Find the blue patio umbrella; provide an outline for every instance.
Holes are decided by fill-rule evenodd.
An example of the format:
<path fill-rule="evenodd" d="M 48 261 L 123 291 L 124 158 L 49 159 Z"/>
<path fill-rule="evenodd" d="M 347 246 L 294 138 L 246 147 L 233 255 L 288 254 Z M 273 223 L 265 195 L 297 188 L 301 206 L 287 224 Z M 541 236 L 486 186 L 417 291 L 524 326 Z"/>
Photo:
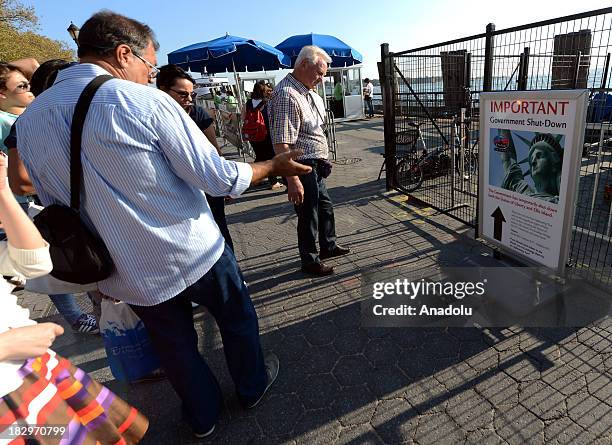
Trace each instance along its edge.
<path fill-rule="evenodd" d="M 302 47 L 309 45 L 315 45 L 325 50 L 332 59 L 331 67 L 338 67 L 351 66 L 362 62 L 363 58 L 360 53 L 339 39 L 333 36 L 309 33 L 311 34 L 297 35 L 287 38 L 275 47 L 291 58 L 292 67 Z"/>
<path fill-rule="evenodd" d="M 241 72 L 248 71 L 271 70 L 290 67 L 290 59 L 280 51 L 269 45 L 262 42 L 226 34 L 224 37 L 194 44 L 175 50 L 168 54 L 168 63 L 174 64 L 195 72 L 219 73 L 227 71 Z"/>

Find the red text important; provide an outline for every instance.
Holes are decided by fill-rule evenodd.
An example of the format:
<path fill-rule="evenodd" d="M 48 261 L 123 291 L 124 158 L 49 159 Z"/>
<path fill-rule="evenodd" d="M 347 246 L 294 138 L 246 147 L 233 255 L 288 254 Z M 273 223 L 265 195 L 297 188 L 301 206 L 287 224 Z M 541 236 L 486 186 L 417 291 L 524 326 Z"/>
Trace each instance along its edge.
<path fill-rule="evenodd" d="M 544 115 L 554 115 L 565 116 L 569 101 L 531 101 L 515 100 L 513 101 L 491 101 L 491 112 L 499 112 L 521 114 Z"/>

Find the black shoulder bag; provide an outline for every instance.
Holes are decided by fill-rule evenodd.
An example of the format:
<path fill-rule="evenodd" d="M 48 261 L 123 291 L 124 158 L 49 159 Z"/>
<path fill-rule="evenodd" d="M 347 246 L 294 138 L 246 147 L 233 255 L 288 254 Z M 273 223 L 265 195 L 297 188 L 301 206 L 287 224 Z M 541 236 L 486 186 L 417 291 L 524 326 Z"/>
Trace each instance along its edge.
<path fill-rule="evenodd" d="M 70 192 L 71 196 L 70 207 L 60 204 L 54 204 L 47 207 L 34 217 L 34 223 L 43 237 L 50 245 L 50 253 L 53 265 L 50 275 L 60 280 L 72 283 L 85 284 L 97 282 L 109 277 L 114 268 L 112 260 L 108 251 L 102 240 L 95 235 L 91 231 L 82 221 L 80 215 L 80 195 L 82 170 L 81 149 L 82 134 L 84 122 L 93 97 L 101 85 L 114 77 L 109 75 L 101 75 L 91 81 L 81 94 L 76 105 L 71 128 L 70 185 Z"/>

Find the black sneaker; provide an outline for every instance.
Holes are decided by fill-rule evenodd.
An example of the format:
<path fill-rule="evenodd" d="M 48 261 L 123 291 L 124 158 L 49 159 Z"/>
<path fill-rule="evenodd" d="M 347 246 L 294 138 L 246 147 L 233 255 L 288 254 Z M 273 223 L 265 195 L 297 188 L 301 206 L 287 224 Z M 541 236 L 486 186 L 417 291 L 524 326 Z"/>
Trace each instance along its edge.
<path fill-rule="evenodd" d="M 246 408 L 251 409 L 256 407 L 261 401 L 278 376 L 280 365 L 278 357 L 273 353 L 269 352 L 264 359 L 268 381 L 265 389 L 261 396 L 253 403 Z"/>
<path fill-rule="evenodd" d="M 89 314 L 82 314 L 72 326 L 72 330 L 76 333 L 91 334 L 99 334 L 100 332 L 97 318 L 93 315 Z"/>

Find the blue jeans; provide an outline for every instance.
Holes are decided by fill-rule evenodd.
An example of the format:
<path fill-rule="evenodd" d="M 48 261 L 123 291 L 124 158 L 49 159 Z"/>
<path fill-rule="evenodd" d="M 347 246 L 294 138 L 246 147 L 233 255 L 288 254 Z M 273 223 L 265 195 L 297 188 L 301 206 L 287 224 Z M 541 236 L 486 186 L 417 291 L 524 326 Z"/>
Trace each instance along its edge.
<path fill-rule="evenodd" d="M 57 294 L 53 295 L 49 295 L 49 297 L 62 317 L 72 326 L 77 320 L 84 312 L 82 310 L 76 302 L 74 295 L 70 294 Z"/>
<path fill-rule="evenodd" d="M 193 322 L 192 301 L 206 307 L 217 323 L 223 342 L 226 361 L 239 399 L 244 406 L 252 404 L 262 395 L 267 383 L 267 378 L 259 336 L 258 318 L 233 253 L 226 244 L 223 254 L 211 269 L 198 281 L 173 298 L 154 306 L 130 306 L 143 321 L 170 382 L 182 401 L 184 416 L 196 432 L 207 432 L 216 422 L 220 412 L 222 395 L 216 379 L 198 350 L 198 338 Z"/>

